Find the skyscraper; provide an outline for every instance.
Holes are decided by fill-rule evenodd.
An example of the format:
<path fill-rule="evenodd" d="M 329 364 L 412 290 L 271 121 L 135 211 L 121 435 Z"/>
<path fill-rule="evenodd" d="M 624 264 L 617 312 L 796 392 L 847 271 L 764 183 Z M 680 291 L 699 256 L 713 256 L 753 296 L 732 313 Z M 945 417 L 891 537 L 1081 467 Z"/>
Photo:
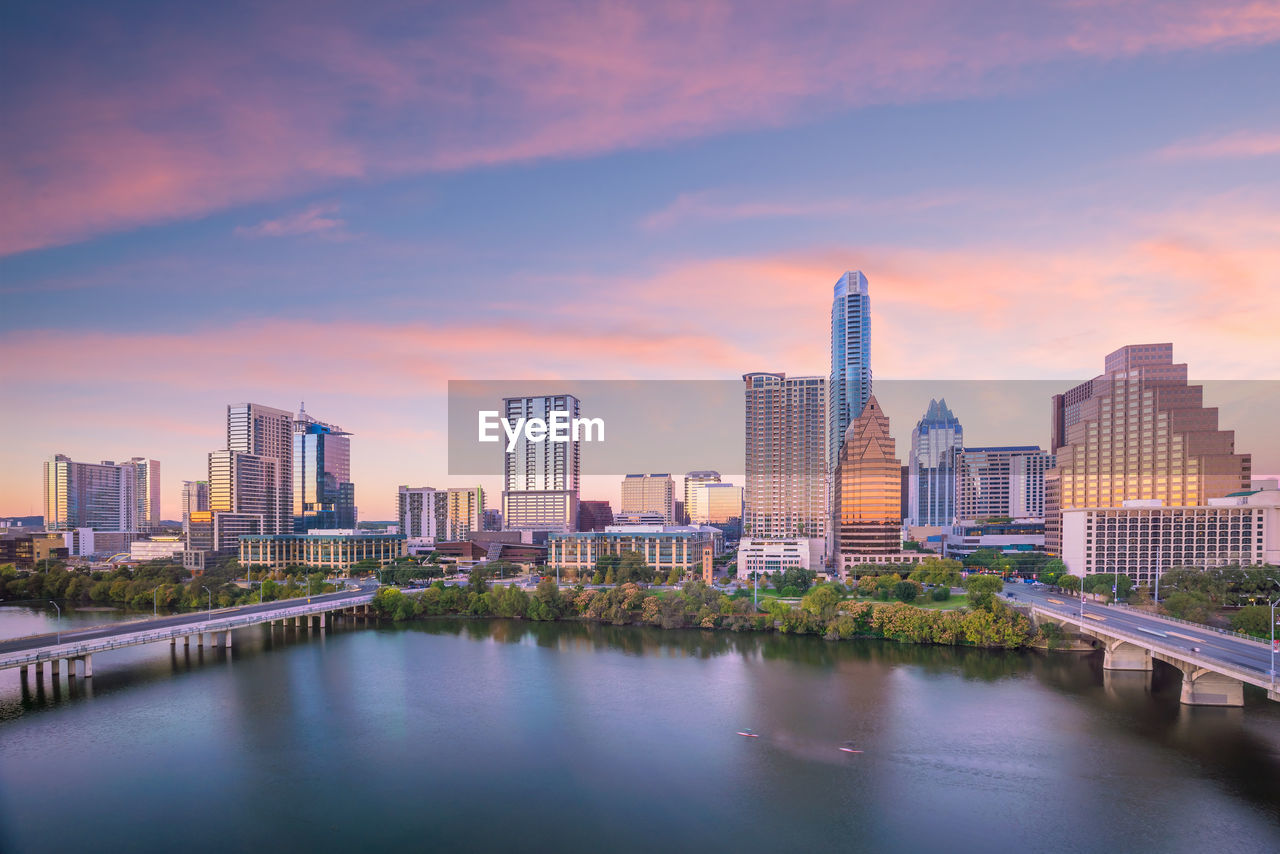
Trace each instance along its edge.
<path fill-rule="evenodd" d="M 203 513 L 209 510 L 208 481 L 184 481 L 182 486 L 181 505 L 181 513 L 184 536 L 190 536 L 191 513 Z"/>
<path fill-rule="evenodd" d="M 336 426 L 318 421 L 309 415 L 301 407 L 293 422 L 293 532 L 302 533 L 315 529 L 355 529 L 357 521 L 354 490 L 350 472 L 350 434 Z"/>
<path fill-rule="evenodd" d="M 743 536 L 754 538 L 824 538 L 828 523 L 826 461 L 826 431 L 827 377 L 788 377 L 783 373 L 758 372 L 744 375 L 745 390 L 746 486 L 744 494 Z"/>
<path fill-rule="evenodd" d="M 688 471 L 683 478 L 683 497 L 685 514 L 689 519 L 693 519 L 693 502 L 692 491 L 697 485 L 705 483 L 718 483 L 722 480 L 719 472 L 710 470 Z"/>
<path fill-rule="evenodd" d="M 161 524 L 161 470 L 159 461 L 134 456 L 127 463 L 121 464 L 129 469 L 133 479 L 133 510 L 135 530 L 142 532 L 159 531 Z"/>
<path fill-rule="evenodd" d="M 124 463 L 105 461 L 98 463 L 77 463 L 65 455 L 57 454 L 44 463 L 44 515 L 46 529 L 53 530 L 90 528 L 96 531 L 146 532 L 158 528 L 160 523 L 160 467 L 157 461 L 136 457 Z"/>
<path fill-rule="evenodd" d="M 1060 555 L 1063 509 L 1122 507 L 1126 501 L 1151 501 L 1167 507 L 1196 506 L 1250 487 L 1251 456 L 1234 452 L 1234 431 L 1218 429 L 1218 410 L 1203 405 L 1203 387 L 1187 383 L 1187 364 L 1174 364 L 1171 343 L 1127 345 L 1106 356 L 1103 374 L 1052 399 L 1052 449 L 1056 454 L 1057 468 L 1046 473 L 1046 551 Z"/>
<path fill-rule="evenodd" d="M 968 521 L 1000 517 L 1017 518 L 1042 518 L 1044 513 L 1044 473 L 1052 464 L 1053 457 L 1038 446 L 963 447 L 960 457 L 957 492 L 957 518 Z"/>
<path fill-rule="evenodd" d="M 429 487 L 416 487 L 400 486 L 398 493 L 398 517 L 401 534 L 412 539 L 425 539 L 433 541 L 454 541 L 465 540 L 473 533 L 484 530 L 484 493 L 481 487 L 451 488 L 440 490 Z"/>
<path fill-rule="evenodd" d="M 944 400 L 931 400 L 924 416 L 917 424 L 912 436 L 909 464 L 909 513 L 907 524 L 911 526 L 950 526 L 956 521 L 957 511 L 956 502 L 958 462 L 963 443 L 963 428 Z"/>
<path fill-rule="evenodd" d="M 896 456 L 896 444 L 890 433 L 889 420 L 872 394 L 857 419 L 851 423 L 845 434 L 833 484 L 834 517 L 836 521 L 835 544 L 837 563 L 843 569 L 842 557 L 895 554 L 901 551 L 901 462 Z"/>
<path fill-rule="evenodd" d="M 872 392 L 872 375 L 870 363 L 870 316 L 869 283 L 862 271 L 850 271 L 843 274 L 835 285 L 831 312 L 830 373 L 828 380 L 827 433 L 828 472 L 834 472 L 839 458 L 840 448 L 849 426 L 861 413 Z"/>
<path fill-rule="evenodd" d="M 538 530 L 572 532 L 576 529 L 580 484 L 580 451 L 577 437 L 571 430 L 567 441 L 531 441 L 522 430 L 512 450 L 504 452 L 504 482 L 502 500 L 504 527 L 509 530 Z M 512 425 L 522 418 L 538 418 L 550 423 L 552 412 L 565 411 L 571 421 L 579 416 L 580 401 L 572 394 L 504 398 L 502 414 Z"/>
<path fill-rule="evenodd" d="M 293 531 L 293 413 L 256 404 L 245 403 L 227 406 L 227 449 L 209 453 L 209 508 L 213 515 L 215 548 L 220 551 L 237 549 L 239 536 L 255 534 L 287 534 Z"/>
<path fill-rule="evenodd" d="M 666 524 L 676 524 L 674 501 L 674 482 L 669 472 L 655 474 L 629 474 L 624 477 L 621 486 L 620 514 L 653 513 L 661 514 Z"/>

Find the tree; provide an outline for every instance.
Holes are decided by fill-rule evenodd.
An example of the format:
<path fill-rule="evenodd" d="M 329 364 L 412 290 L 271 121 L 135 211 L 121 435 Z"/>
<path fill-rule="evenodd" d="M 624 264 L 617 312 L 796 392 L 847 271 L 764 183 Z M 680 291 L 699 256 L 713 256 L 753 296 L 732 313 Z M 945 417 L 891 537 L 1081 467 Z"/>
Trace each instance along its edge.
<path fill-rule="evenodd" d="M 1259 605 L 1253 605 L 1242 608 L 1231 616 L 1231 625 L 1234 631 L 1269 639 L 1271 635 L 1271 608 Z"/>
<path fill-rule="evenodd" d="M 653 568 L 649 566 L 640 552 L 631 550 L 620 553 L 615 577 L 618 584 L 624 584 L 629 582 L 642 583 L 652 583 L 655 573 Z"/>
<path fill-rule="evenodd" d="M 917 584 L 909 580 L 903 580 L 894 585 L 893 590 L 894 598 L 902 602 L 908 603 L 912 602 L 916 599 L 918 591 Z"/>
<path fill-rule="evenodd" d="M 816 572 L 799 568 L 789 568 L 781 573 L 781 585 L 775 579 L 775 586 L 796 588 L 799 595 L 803 595 L 813 584 L 816 579 Z"/>
<path fill-rule="evenodd" d="M 540 582 L 534 592 L 528 604 L 527 615 L 530 619 L 542 621 L 556 620 L 562 614 L 565 607 L 564 599 L 555 580 L 547 579 Z"/>
<path fill-rule="evenodd" d="M 1081 580 L 1079 576 L 1067 574 L 1060 576 L 1057 580 L 1057 584 L 1064 592 L 1073 593 L 1078 593 L 1081 589 Z"/>
<path fill-rule="evenodd" d="M 830 584 L 823 584 L 815 587 L 804 596 L 801 603 L 801 608 L 806 611 L 821 619 L 828 619 L 833 616 L 841 600 L 839 592 Z"/>
<path fill-rule="evenodd" d="M 1164 598 L 1161 603 L 1165 613 L 1178 618 L 1200 623 L 1207 623 L 1211 612 L 1212 602 L 1206 594 L 1177 591 Z"/>
<path fill-rule="evenodd" d="M 995 594 L 1003 590 L 1003 582 L 1000 577 L 987 574 L 973 574 L 966 579 L 964 585 L 968 595 L 970 604 L 980 608 L 990 606 L 995 600 Z"/>
<path fill-rule="evenodd" d="M 1053 558 L 1048 561 L 1040 571 L 1038 575 L 1038 580 L 1048 585 L 1056 585 L 1058 581 L 1066 572 L 1065 564 L 1059 559 Z"/>

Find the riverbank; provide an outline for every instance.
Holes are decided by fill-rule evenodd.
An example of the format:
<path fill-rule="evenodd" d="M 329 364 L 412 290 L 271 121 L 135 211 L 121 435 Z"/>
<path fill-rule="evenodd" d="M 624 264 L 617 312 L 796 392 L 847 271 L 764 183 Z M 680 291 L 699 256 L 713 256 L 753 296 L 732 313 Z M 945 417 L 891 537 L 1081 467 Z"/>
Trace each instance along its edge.
<path fill-rule="evenodd" d="M 941 610 L 926 609 L 899 602 L 890 603 L 840 599 L 833 593 L 816 589 L 802 599 L 798 607 L 773 598 L 764 604 L 765 611 L 757 611 L 749 600 L 727 596 L 699 582 L 689 583 L 680 593 L 657 596 L 632 583 L 605 590 L 577 588 L 562 592 L 552 581 L 544 581 L 531 594 L 515 586 L 474 589 L 436 585 L 418 593 L 406 593 L 394 588 L 382 588 L 371 604 L 376 615 L 395 622 L 433 616 L 463 615 L 548 621 L 573 620 L 616 625 L 649 626 L 666 629 L 691 628 L 820 636 L 830 641 L 875 638 L 907 643 L 1010 649 L 1038 646 L 1053 650 L 1055 639 L 1033 626 L 1026 616 L 995 599 L 982 607 Z"/>

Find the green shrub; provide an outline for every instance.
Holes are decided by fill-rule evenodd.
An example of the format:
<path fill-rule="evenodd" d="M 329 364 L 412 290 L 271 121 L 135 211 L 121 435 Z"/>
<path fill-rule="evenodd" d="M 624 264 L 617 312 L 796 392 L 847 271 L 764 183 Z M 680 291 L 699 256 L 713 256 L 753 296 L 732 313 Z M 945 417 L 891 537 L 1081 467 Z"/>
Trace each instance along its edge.
<path fill-rule="evenodd" d="M 951 592 L 948 586 L 937 586 L 931 592 L 931 599 L 936 602 L 948 601 L 951 597 Z"/>

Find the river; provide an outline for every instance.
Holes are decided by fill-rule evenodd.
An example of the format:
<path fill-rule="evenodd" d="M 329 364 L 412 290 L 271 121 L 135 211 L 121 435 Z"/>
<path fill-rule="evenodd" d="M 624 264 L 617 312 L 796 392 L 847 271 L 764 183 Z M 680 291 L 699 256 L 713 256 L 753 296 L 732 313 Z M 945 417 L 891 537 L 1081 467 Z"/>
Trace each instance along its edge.
<path fill-rule="evenodd" d="M 1280 707 L 1250 689 L 1243 710 L 1181 707 L 1176 672 L 1159 664 L 1154 674 L 1102 674 L 1098 658 L 773 636 L 489 620 L 445 619 L 394 626 L 340 627 L 321 633 L 256 627 L 236 632 L 233 650 L 140 646 L 94 656 L 94 678 L 21 687 L 16 670 L 0 672 L 0 850 L 11 852 L 298 850 L 358 852 L 366 849 L 552 851 L 833 851 L 1274 852 L 1280 839 Z M 0 607 L 0 638 L 53 629 L 53 613 Z M 61 625 L 105 622 L 119 614 L 72 611 Z M 863 754 L 837 750 L 851 740 Z M 746 726 L 761 737 L 736 736 Z"/>

